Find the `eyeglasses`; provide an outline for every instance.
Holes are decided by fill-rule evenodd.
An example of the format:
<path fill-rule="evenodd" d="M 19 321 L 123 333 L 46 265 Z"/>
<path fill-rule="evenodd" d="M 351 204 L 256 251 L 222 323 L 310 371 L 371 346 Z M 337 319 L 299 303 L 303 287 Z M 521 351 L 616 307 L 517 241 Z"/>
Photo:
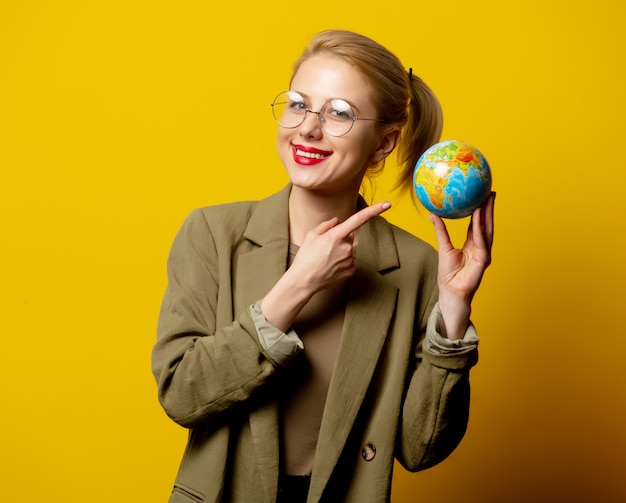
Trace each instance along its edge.
<path fill-rule="evenodd" d="M 357 120 L 379 121 L 384 122 L 382 119 L 373 119 L 356 117 L 349 103 L 342 99 L 334 98 L 325 103 L 317 112 L 308 108 L 303 97 L 297 91 L 285 91 L 278 94 L 271 105 L 273 116 L 280 126 L 291 129 L 297 127 L 303 123 L 306 117 L 307 113 L 312 113 L 317 115 L 320 122 L 320 125 L 324 132 L 331 136 L 338 137 L 345 135 L 350 131 Z"/>

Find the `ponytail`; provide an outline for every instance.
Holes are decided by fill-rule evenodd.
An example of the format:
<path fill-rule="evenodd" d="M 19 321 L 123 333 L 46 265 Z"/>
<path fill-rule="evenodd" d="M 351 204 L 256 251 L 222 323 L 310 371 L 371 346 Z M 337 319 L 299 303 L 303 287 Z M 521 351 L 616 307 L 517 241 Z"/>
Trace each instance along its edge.
<path fill-rule="evenodd" d="M 430 88 L 417 76 L 410 70 L 408 75 L 410 87 L 410 91 L 408 120 L 403 129 L 403 134 L 398 149 L 398 158 L 400 166 L 400 175 L 396 187 L 401 190 L 411 191 L 413 184 L 413 176 L 415 165 L 423 153 L 431 146 L 439 141 L 443 125 L 443 116 L 440 103 Z"/>

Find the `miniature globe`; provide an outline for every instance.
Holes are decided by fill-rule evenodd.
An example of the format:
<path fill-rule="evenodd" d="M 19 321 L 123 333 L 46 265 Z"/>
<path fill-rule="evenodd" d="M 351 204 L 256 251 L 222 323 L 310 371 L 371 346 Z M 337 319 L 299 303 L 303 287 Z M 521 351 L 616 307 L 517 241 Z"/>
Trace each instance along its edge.
<path fill-rule="evenodd" d="M 416 164 L 414 172 L 414 189 L 419 200 L 427 210 L 443 218 L 456 219 L 468 216 L 477 208 L 483 205 L 488 198 L 491 191 L 492 179 L 490 167 L 484 156 L 472 145 L 455 140 L 448 140 L 436 144 L 425 151 Z"/>

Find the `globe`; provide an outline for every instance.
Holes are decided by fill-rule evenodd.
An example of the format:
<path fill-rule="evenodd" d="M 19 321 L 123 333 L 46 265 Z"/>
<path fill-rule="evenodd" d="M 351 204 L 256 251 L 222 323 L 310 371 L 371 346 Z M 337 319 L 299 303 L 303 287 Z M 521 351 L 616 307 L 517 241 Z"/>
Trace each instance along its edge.
<path fill-rule="evenodd" d="M 456 219 L 468 216 L 477 208 L 483 205 L 488 198 L 491 191 L 492 181 L 491 171 L 488 163 L 484 156 L 472 145 L 455 140 L 446 140 L 432 146 L 424 152 L 416 164 L 414 172 L 414 188 L 418 199 L 427 210 L 443 218 Z"/>

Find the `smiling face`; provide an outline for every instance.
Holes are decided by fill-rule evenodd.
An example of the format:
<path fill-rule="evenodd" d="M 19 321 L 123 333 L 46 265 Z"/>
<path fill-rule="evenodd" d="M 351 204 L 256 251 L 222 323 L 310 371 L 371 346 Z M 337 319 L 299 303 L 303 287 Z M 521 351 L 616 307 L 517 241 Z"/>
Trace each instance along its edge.
<path fill-rule="evenodd" d="M 277 142 L 279 155 L 295 187 L 331 194 L 356 195 L 366 171 L 385 157 L 394 147 L 397 134 L 383 136 L 375 121 L 357 120 L 350 131 L 345 136 L 333 137 L 323 131 L 317 114 L 308 112 L 303 123 L 292 129 L 279 127 Z M 327 55 L 316 55 L 304 61 L 298 69 L 291 82 L 291 89 L 303 97 L 307 108 L 317 112 L 331 99 L 341 98 L 350 104 L 356 117 L 378 118 L 373 99 L 371 87 L 359 71 L 341 59 Z"/>

